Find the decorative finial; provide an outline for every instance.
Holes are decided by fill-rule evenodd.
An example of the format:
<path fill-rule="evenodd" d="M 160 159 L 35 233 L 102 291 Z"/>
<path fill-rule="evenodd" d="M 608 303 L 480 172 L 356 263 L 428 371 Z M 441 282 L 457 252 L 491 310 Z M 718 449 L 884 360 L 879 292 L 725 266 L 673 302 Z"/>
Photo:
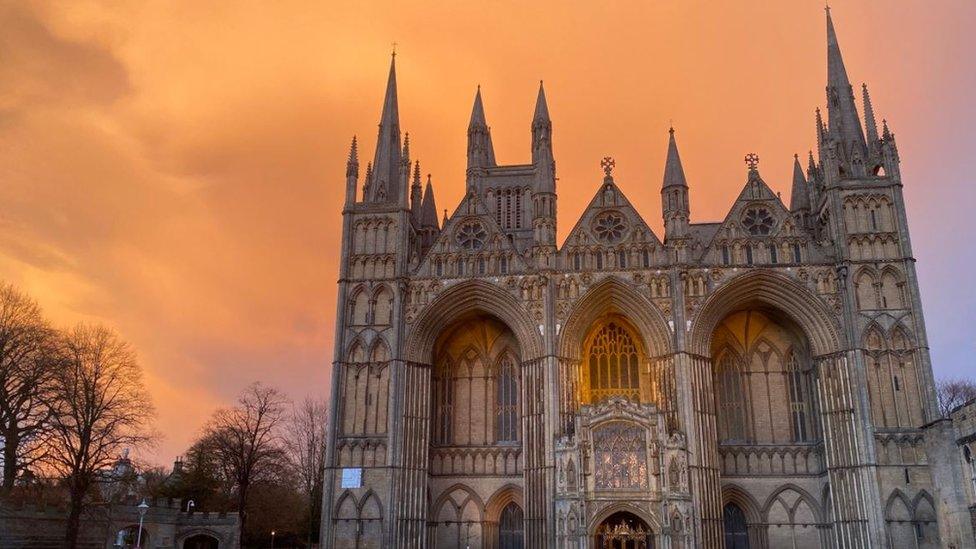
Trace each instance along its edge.
<path fill-rule="evenodd" d="M 749 153 L 743 158 L 750 171 L 756 171 L 759 163 L 759 158 L 758 154 L 754 153 Z"/>
<path fill-rule="evenodd" d="M 669 119 L 669 134 L 673 135 L 674 132 L 673 119 Z"/>
<path fill-rule="evenodd" d="M 794 156 L 794 158 L 797 162 L 798 160 L 798 153 L 795 153 Z"/>
<path fill-rule="evenodd" d="M 392 42 L 392 57 L 395 58 L 396 56 L 396 48 L 398 44 L 396 41 Z"/>
<path fill-rule="evenodd" d="M 609 178 L 612 177 L 611 174 L 615 166 L 615 160 L 611 157 L 607 156 L 602 159 L 600 164 L 602 168 L 605 173 L 605 176 Z"/>

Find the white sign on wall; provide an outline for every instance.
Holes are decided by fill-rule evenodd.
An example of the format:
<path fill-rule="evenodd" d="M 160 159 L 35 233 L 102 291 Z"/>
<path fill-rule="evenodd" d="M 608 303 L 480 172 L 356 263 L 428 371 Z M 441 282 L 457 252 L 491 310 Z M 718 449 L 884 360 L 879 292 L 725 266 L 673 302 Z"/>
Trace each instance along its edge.
<path fill-rule="evenodd" d="M 343 468 L 342 471 L 341 484 L 341 488 L 358 488 L 362 487 L 362 468 Z"/>

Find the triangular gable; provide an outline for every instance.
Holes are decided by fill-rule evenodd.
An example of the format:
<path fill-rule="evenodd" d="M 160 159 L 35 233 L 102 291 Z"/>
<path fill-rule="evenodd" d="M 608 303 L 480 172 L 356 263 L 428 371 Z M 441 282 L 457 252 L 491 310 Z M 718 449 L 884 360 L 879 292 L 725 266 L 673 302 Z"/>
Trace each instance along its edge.
<path fill-rule="evenodd" d="M 780 197 L 766 184 L 757 171 L 750 171 L 749 178 L 722 222 L 702 251 L 700 258 L 704 258 L 708 253 L 712 251 L 717 240 L 746 238 L 757 239 L 778 237 L 786 233 L 795 232 L 797 228 L 795 221 Z M 750 214 L 750 220 L 743 219 L 750 208 L 759 213 L 763 210 L 774 220 L 767 234 L 751 234 L 746 226 L 750 223 L 761 223 L 766 217 L 757 218 Z"/>
<path fill-rule="evenodd" d="M 455 276 L 442 267 L 441 275 L 437 273 L 433 262 L 438 258 L 444 259 L 448 255 L 455 258 L 505 255 L 508 260 L 504 273 L 493 270 L 495 274 L 507 274 L 528 271 L 525 260 L 498 225 L 476 193 L 470 191 L 460 203 L 441 229 L 440 233 L 414 273 L 420 276 Z M 481 247 L 465 247 L 464 242 L 482 241 Z M 489 274 L 487 269 L 484 273 L 465 271 L 462 276 L 479 276 L 483 274 Z M 482 231 L 478 230 L 479 225 Z"/>
<path fill-rule="evenodd" d="M 657 248 L 663 246 L 660 240 L 632 205 L 625 195 L 611 178 L 606 178 L 582 213 L 561 247 L 560 253 L 566 253 L 568 249 L 580 246 L 615 246 L 636 243 L 650 244 Z M 616 242 L 601 239 L 597 232 L 607 233 L 607 227 L 598 228 L 593 225 L 599 215 L 608 211 L 615 211 L 621 213 L 624 220 L 623 233 Z"/>

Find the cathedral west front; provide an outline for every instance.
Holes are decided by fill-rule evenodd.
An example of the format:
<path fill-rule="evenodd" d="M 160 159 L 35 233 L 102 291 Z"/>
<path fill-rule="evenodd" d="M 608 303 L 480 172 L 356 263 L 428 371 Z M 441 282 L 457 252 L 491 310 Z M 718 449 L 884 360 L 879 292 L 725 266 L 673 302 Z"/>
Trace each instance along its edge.
<path fill-rule="evenodd" d="M 323 548 L 659 548 L 972 547 L 968 514 L 960 513 L 954 469 L 938 458 L 947 436 L 941 428 L 904 202 L 898 146 L 886 122 L 878 125 L 866 86 L 853 91 L 828 10 L 826 112 L 816 114 L 816 151 L 795 159 L 788 205 L 763 181 L 757 155 L 747 155 L 738 197 L 720 223 L 691 222 L 690 193 L 673 128 L 669 133 L 661 188 L 664 235 L 655 234 L 614 181 L 614 159 L 604 158 L 594 179 L 592 199 L 562 244 L 556 241 L 557 183 L 550 112 L 541 84 L 531 121 L 531 162 L 498 165 L 480 91 L 476 95 L 467 134 L 466 194 L 451 214 L 439 219 L 431 179 L 423 181 L 399 127 L 395 64 L 391 64 L 375 153 L 363 168 L 355 139 L 348 157 L 323 516 Z"/>

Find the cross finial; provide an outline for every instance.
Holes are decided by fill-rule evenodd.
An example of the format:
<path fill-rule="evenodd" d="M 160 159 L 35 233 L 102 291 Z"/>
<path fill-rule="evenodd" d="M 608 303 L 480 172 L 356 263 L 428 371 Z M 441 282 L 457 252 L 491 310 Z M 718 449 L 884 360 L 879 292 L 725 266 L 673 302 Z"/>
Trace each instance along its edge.
<path fill-rule="evenodd" d="M 611 157 L 607 156 L 602 159 L 600 164 L 605 173 L 606 177 L 611 177 L 611 173 L 615 166 L 615 160 Z"/>
<path fill-rule="evenodd" d="M 749 153 L 743 158 L 750 171 L 756 171 L 759 163 L 759 158 L 758 154 L 754 153 Z"/>
<path fill-rule="evenodd" d="M 396 48 L 398 44 L 396 41 L 392 42 L 392 57 L 395 58 L 396 54 Z"/>

